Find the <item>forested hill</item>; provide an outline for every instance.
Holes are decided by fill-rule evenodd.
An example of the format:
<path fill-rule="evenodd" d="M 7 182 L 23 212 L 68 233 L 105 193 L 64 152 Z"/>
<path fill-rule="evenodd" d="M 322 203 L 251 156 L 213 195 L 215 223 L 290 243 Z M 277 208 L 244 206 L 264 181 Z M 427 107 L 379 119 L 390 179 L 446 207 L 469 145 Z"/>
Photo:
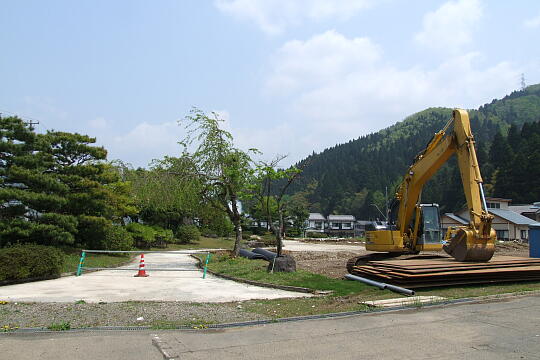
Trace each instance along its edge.
<path fill-rule="evenodd" d="M 390 200 L 394 195 L 394 190 L 417 153 L 421 151 L 436 132 L 440 130 L 451 117 L 452 108 L 431 108 L 410 116 L 388 128 L 330 148 L 318 154 L 313 154 L 296 165 L 304 169 L 301 179 L 292 187 L 292 192 L 304 194 L 310 204 L 310 210 L 324 214 L 339 213 L 352 214 L 361 219 L 380 217 L 378 210 L 370 204 L 376 204 L 383 210 L 385 187 Z M 540 122 L 540 84 L 516 91 L 500 100 L 494 100 L 476 110 L 468 110 L 477 145 L 478 156 L 488 195 L 513 198 L 514 203 L 540 201 L 540 184 L 532 185 L 540 176 Z M 454 211 L 465 204 L 455 156 L 424 187 L 422 202 L 435 202 L 441 204 L 441 211 Z M 525 168 L 531 168 L 524 174 L 520 174 L 514 163 L 518 155 Z M 514 188 L 510 182 L 519 178 L 524 187 Z"/>

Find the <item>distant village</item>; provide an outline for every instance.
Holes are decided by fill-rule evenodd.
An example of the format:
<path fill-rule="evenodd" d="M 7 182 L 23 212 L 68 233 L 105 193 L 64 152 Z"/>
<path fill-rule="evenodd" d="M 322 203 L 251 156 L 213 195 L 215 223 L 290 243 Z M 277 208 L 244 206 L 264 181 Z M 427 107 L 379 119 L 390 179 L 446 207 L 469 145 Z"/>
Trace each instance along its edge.
<path fill-rule="evenodd" d="M 494 217 L 492 225 L 497 234 L 497 239 L 503 241 L 513 240 L 528 241 L 528 235 L 529 225 L 540 220 L 540 202 L 536 202 L 532 204 L 516 205 L 511 205 L 511 199 L 497 198 L 490 198 L 486 198 L 488 210 Z M 323 233 L 331 237 L 363 237 L 370 226 L 374 226 L 374 221 L 358 220 L 352 215 L 335 215 L 333 214 L 326 216 L 320 213 L 310 213 L 306 226 L 306 233 Z M 455 213 L 445 213 L 441 215 L 441 227 L 444 234 L 449 226 L 467 225 L 469 221 L 469 214 L 467 208 Z M 383 221 L 378 222 L 382 225 Z"/>

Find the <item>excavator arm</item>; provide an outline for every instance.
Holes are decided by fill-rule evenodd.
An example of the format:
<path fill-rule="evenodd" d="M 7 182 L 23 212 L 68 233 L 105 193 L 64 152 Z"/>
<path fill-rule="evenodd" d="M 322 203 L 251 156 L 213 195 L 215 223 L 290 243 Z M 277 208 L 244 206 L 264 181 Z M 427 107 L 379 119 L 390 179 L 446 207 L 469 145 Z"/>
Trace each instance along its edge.
<path fill-rule="evenodd" d="M 494 250 L 495 231 L 490 227 L 493 216 L 488 213 L 482 187 L 482 180 L 474 146 L 474 138 L 471 131 L 468 114 L 465 110 L 457 109 L 453 111 L 453 119 L 448 122 L 445 127 L 434 136 L 424 151 L 419 154 L 409 169 L 395 197 L 399 202 L 396 225 L 403 237 L 404 246 L 415 250 L 418 237 L 418 228 L 420 220 L 420 198 L 422 189 L 424 185 L 454 153 L 456 153 L 464 191 L 470 215 L 470 222 L 467 226 L 457 228 L 454 237 L 444 244 L 443 249 L 459 261 L 488 261 L 493 256 Z M 448 129 L 453 123 L 453 131 L 447 134 Z"/>

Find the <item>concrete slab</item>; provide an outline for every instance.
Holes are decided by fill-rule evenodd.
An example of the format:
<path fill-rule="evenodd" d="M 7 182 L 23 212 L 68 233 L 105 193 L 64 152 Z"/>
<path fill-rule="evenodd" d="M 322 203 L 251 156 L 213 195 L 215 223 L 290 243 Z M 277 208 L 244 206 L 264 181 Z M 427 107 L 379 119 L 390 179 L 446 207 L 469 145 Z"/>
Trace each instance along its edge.
<path fill-rule="evenodd" d="M 78 277 L 73 276 L 50 280 L 0 287 L 0 300 L 31 302 L 73 302 L 81 299 L 90 302 L 153 301 L 225 302 L 254 299 L 268 299 L 292 297 L 305 297 L 311 295 L 308 294 L 254 286 L 223 279 L 208 274 L 206 279 L 202 279 L 202 271 L 196 267 L 196 261 L 186 253 L 163 253 L 145 254 L 145 261 L 147 272 L 150 276 L 145 278 L 133 276 L 137 273 L 139 259 L 122 268 L 131 270 L 104 270 L 84 274 Z M 160 268 L 183 269 L 191 271 L 152 271 L 152 268 Z"/>
<path fill-rule="evenodd" d="M 406 297 L 387 299 L 382 300 L 366 301 L 361 303 L 371 306 L 387 307 L 394 307 L 411 305 L 420 304 L 431 304 L 445 300 L 446 298 L 438 296 L 414 296 L 412 297 Z"/>

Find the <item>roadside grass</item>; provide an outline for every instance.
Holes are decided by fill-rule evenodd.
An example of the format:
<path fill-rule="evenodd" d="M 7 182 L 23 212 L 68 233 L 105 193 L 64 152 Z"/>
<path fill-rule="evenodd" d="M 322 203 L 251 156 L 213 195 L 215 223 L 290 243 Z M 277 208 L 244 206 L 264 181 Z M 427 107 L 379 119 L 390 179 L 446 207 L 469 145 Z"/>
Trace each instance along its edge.
<path fill-rule="evenodd" d="M 330 278 L 322 275 L 300 270 L 295 272 L 287 273 L 281 272 L 272 274 L 267 272 L 268 261 L 260 260 L 251 260 L 241 257 L 231 258 L 227 255 L 213 255 L 208 266 L 211 271 L 239 278 L 280 285 L 293 286 L 325 291 L 332 291 L 334 296 L 342 296 L 361 293 L 366 291 L 370 292 L 371 288 L 364 284 L 356 282 Z M 199 255 L 202 260 L 205 256 Z"/>
<path fill-rule="evenodd" d="M 299 298 L 289 298 L 266 300 L 250 300 L 242 303 L 243 310 L 263 315 L 272 319 L 323 314 L 339 312 L 360 311 L 369 311 L 374 308 L 361 303 L 357 296 L 344 297 L 334 296 L 315 296 L 317 297 Z"/>
<path fill-rule="evenodd" d="M 167 248 L 151 248 L 150 251 L 168 251 L 181 250 L 210 249 L 231 248 L 233 243 L 233 239 L 221 238 L 213 238 L 201 237 L 199 241 L 195 243 L 185 244 L 168 244 Z M 87 267 L 117 267 L 129 261 L 138 255 L 136 254 L 121 254 L 87 253 L 84 266 Z M 80 260 L 81 250 L 73 248 L 62 248 L 65 254 L 65 261 L 61 272 L 76 272 Z M 149 250 L 140 249 L 141 253 Z"/>
<path fill-rule="evenodd" d="M 127 262 L 135 256 L 132 254 L 113 254 L 91 253 L 87 253 L 84 265 L 86 267 L 116 267 L 122 264 Z M 80 259 L 81 254 L 80 250 L 74 249 L 63 249 L 65 253 L 65 261 L 61 272 L 76 272 Z"/>
<path fill-rule="evenodd" d="M 194 243 L 182 244 L 168 244 L 166 249 L 160 248 L 151 248 L 150 250 L 156 251 L 165 250 L 192 250 L 199 249 L 221 249 L 223 248 L 228 249 L 232 248 L 233 242 L 234 240 L 231 238 L 223 238 L 221 237 L 217 238 L 201 237 L 198 241 Z"/>
<path fill-rule="evenodd" d="M 179 327 L 189 327 L 193 329 L 204 329 L 208 328 L 208 325 L 217 324 L 212 321 L 207 321 L 203 319 L 191 319 L 193 320 L 175 321 L 161 320 L 152 322 L 151 328 L 155 330 L 166 330 L 175 329 Z"/>

